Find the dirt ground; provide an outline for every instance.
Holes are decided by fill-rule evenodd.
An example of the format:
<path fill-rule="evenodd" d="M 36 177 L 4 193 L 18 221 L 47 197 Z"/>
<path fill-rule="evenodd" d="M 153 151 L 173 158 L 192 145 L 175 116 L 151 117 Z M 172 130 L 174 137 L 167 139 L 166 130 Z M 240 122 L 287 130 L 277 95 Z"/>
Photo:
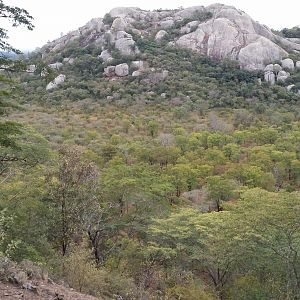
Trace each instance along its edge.
<path fill-rule="evenodd" d="M 16 286 L 8 283 L 4 283 L 0 282 L 0 300 L 101 300 L 101 299 L 79 293 L 65 287 L 55 284 L 47 283 L 43 282 L 35 283 L 37 290 L 33 291 L 27 290 L 19 286 Z"/>

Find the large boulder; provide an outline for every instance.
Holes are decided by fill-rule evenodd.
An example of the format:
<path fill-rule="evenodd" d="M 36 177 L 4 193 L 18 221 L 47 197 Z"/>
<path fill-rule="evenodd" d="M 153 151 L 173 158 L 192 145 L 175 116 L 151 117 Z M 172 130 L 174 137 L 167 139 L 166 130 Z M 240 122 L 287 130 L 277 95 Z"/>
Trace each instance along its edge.
<path fill-rule="evenodd" d="M 155 41 L 159 42 L 163 40 L 168 34 L 165 30 L 162 30 L 158 31 L 155 37 Z"/>
<path fill-rule="evenodd" d="M 168 29 L 173 27 L 175 23 L 174 24 L 174 20 L 170 19 L 171 20 L 166 20 L 159 23 L 159 27 L 163 29 Z"/>
<path fill-rule="evenodd" d="M 124 63 L 120 64 L 115 67 L 115 74 L 120 77 L 128 76 L 129 74 L 129 68 L 128 64 Z"/>
<path fill-rule="evenodd" d="M 103 61 L 104 62 L 108 62 L 112 60 L 113 60 L 113 58 L 110 52 L 108 51 L 110 50 L 104 50 L 104 52 L 103 50 L 99 56 L 99 59 L 100 57 Z"/>
<path fill-rule="evenodd" d="M 269 64 L 264 68 L 264 72 L 273 72 L 274 70 L 274 65 L 273 64 Z"/>
<path fill-rule="evenodd" d="M 282 70 L 282 67 L 278 64 L 274 64 L 274 65 L 273 69 L 276 74 Z"/>
<path fill-rule="evenodd" d="M 285 69 L 293 71 L 295 67 L 293 60 L 289 58 L 287 58 L 281 61 L 281 62 L 283 69 Z"/>
<path fill-rule="evenodd" d="M 276 78 L 274 73 L 270 71 L 267 71 L 264 75 L 264 77 L 265 81 L 271 84 L 272 85 L 276 84 L 275 83 L 275 80 Z"/>
<path fill-rule="evenodd" d="M 277 81 L 285 82 L 286 80 L 290 75 L 291 74 L 287 72 L 282 70 L 282 71 L 279 72 L 277 76 Z"/>
<path fill-rule="evenodd" d="M 120 51 L 121 54 L 124 55 L 130 56 L 139 53 L 139 51 L 136 45 L 134 40 L 131 38 L 121 38 L 117 40 L 115 44 L 115 48 Z"/>
<path fill-rule="evenodd" d="M 112 24 L 111 28 L 115 31 L 124 31 L 128 28 L 128 24 L 127 23 L 123 18 L 119 17 L 115 19 Z"/>
<path fill-rule="evenodd" d="M 51 82 L 46 86 L 46 90 L 50 90 L 59 87 L 57 86 L 61 84 L 65 81 L 66 77 L 65 75 L 61 74 L 59 75 Z"/>
<path fill-rule="evenodd" d="M 115 66 L 106 66 L 108 67 L 104 68 L 104 75 L 108 77 L 112 77 L 115 76 Z"/>

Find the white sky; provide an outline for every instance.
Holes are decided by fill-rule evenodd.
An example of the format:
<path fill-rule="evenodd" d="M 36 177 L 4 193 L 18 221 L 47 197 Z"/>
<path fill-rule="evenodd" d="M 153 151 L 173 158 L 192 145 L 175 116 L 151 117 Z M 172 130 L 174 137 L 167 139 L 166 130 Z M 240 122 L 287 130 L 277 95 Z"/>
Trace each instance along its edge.
<path fill-rule="evenodd" d="M 177 8 L 181 6 L 186 7 L 198 5 L 202 5 L 206 6 L 218 2 L 215 0 L 166 0 L 162 1 L 154 0 L 145 1 L 141 0 L 72 0 L 3 0 L 6 5 L 14 5 L 26 9 L 34 18 L 35 29 L 31 32 L 19 27 L 15 29 L 9 29 L 10 43 L 15 47 L 23 50 L 28 49 L 32 49 L 44 45 L 48 40 L 52 40 L 59 37 L 62 33 L 66 33 L 83 25 L 93 18 L 102 17 L 114 7 L 131 6 L 149 10 L 163 8 Z M 287 0 L 283 1 L 277 0 L 220 0 L 219 3 L 231 5 L 248 13 L 253 19 L 274 29 L 281 29 L 285 27 L 292 27 L 300 24 L 300 0 Z"/>

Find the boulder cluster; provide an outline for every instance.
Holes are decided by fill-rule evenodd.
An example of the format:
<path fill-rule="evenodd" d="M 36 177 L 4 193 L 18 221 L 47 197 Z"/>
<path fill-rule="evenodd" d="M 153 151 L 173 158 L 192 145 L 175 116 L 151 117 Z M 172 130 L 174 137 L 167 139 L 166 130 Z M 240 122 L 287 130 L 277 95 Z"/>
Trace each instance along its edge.
<path fill-rule="evenodd" d="M 287 59 L 283 59 L 280 63 L 272 64 L 268 64 L 264 69 L 264 77 L 265 81 L 273 85 L 277 82 L 284 82 L 290 77 L 292 72 L 296 70 L 300 70 L 300 61 L 295 62 L 291 59 L 289 58 L 285 58 Z M 287 87 L 288 91 L 291 91 L 294 85 L 290 85 L 288 86 Z"/>
<path fill-rule="evenodd" d="M 130 74 L 135 77 L 143 75 L 146 71 L 150 70 L 149 67 L 148 63 L 145 61 L 137 60 L 139 61 L 132 61 L 129 67 L 129 63 L 122 63 L 114 66 L 112 65 L 107 66 L 104 70 L 104 75 L 107 77 L 116 77 L 114 76 L 120 77 L 124 77 L 130 75 Z M 107 51 L 106 50 L 101 53 L 100 57 L 103 56 L 103 52 Z"/>

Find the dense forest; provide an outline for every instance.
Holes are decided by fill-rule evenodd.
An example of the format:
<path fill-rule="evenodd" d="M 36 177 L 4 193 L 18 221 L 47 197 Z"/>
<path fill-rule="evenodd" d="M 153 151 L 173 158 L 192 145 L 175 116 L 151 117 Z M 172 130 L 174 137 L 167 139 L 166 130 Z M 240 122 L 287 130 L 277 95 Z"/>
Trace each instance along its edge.
<path fill-rule="evenodd" d="M 114 53 L 114 63 L 140 59 L 151 61 L 151 66 L 159 70 L 167 69 L 170 74 L 165 78 L 128 77 L 110 81 L 102 74 L 107 64 L 97 58 L 101 51 L 94 46 L 80 48 L 80 40 L 43 60 L 37 51 L 18 60 L 2 57 L 0 108 L 0 281 L 11 282 L 13 269 L 15 281 L 22 282 L 47 272 L 54 281 L 61 281 L 78 291 L 104 299 L 250 300 L 277 299 L 300 299 L 300 193 L 300 95 L 287 89 L 279 82 L 273 86 L 261 81 L 264 73 L 241 70 L 236 62 L 228 60 L 219 61 L 182 49 L 169 47 L 167 43 L 155 44 L 153 36 L 136 40 L 142 53 L 133 58 Z M 48 69 L 44 77 L 39 76 L 50 61 L 62 61 L 70 57 L 80 57 L 72 64 L 65 64 L 62 70 L 69 77 L 59 88 L 48 91 L 44 87 L 62 71 Z M 26 11 L 6 6 L 0 1 L 0 10 L 20 25 L 33 29 L 31 17 Z M 300 90 L 300 70 L 295 70 L 287 80 Z M 0 46 L 4 50 L 16 50 L 5 42 L 6 35 L 2 29 Z M 34 64 L 38 67 L 33 74 L 25 73 L 26 65 Z"/>

